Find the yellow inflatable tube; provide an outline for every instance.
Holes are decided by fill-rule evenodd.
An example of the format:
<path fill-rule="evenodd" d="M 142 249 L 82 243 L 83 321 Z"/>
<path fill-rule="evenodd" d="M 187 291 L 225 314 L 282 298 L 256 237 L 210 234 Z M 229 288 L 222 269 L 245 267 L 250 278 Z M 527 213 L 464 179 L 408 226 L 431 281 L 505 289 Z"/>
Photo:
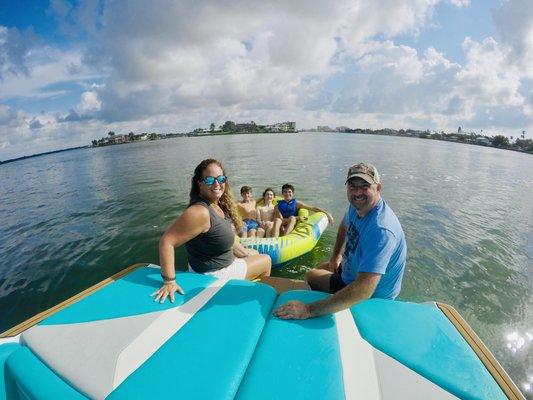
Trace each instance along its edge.
<path fill-rule="evenodd" d="M 289 235 L 276 238 L 241 238 L 240 242 L 244 247 L 254 249 L 263 254 L 267 254 L 271 257 L 273 266 L 278 266 L 306 253 L 313 249 L 328 225 L 328 220 L 326 214 L 321 212 L 317 212 L 310 215 L 307 209 L 300 209 L 299 212 L 300 221 L 296 224 L 295 228 Z"/>

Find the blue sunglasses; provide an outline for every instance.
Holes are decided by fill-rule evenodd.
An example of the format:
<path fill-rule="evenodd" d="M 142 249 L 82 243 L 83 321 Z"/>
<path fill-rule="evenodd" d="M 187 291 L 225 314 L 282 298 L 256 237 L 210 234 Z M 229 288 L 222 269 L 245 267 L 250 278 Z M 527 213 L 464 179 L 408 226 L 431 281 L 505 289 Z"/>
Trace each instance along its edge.
<path fill-rule="evenodd" d="M 209 186 L 214 184 L 216 179 L 216 181 L 220 184 L 224 184 L 227 180 L 227 177 L 224 175 L 220 175 L 216 177 L 216 178 L 212 176 L 208 176 L 202 179 L 202 182 Z"/>

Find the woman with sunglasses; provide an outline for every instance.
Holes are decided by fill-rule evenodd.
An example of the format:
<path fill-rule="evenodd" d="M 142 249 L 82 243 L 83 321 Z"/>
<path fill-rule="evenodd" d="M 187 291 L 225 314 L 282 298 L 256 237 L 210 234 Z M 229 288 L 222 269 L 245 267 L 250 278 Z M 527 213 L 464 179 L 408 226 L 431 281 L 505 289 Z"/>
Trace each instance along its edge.
<path fill-rule="evenodd" d="M 185 244 L 188 254 L 188 271 L 206 274 L 228 279 L 254 279 L 258 277 L 270 275 L 271 261 L 269 255 L 260 255 L 257 251 L 245 248 L 235 240 L 235 233 L 242 225 L 226 174 L 221 163 L 214 159 L 205 159 L 197 166 L 191 179 L 190 202 L 188 207 L 184 212 L 166 231 L 160 239 L 159 248 L 163 286 L 153 294 L 155 301 L 164 302 L 168 296 L 173 303 L 175 291 L 185 294 L 175 279 L 175 247 Z"/>

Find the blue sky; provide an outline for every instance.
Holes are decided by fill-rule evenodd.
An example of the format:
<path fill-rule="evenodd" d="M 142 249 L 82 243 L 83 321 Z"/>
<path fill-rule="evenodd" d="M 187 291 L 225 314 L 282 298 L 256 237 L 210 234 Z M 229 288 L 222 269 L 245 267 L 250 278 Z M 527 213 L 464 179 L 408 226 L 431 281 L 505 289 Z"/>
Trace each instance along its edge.
<path fill-rule="evenodd" d="M 469 37 L 477 41 L 481 41 L 488 36 L 495 37 L 497 33 L 492 20 L 492 12 L 498 8 L 502 2 L 501 0 L 486 0 L 484 1 L 472 1 L 468 6 L 462 7 L 457 7 L 450 3 L 446 2 L 442 2 L 436 5 L 434 12 L 434 17 L 431 22 L 422 27 L 420 34 L 415 36 L 411 35 L 402 35 L 394 40 L 399 44 L 404 44 L 416 48 L 419 52 L 429 47 L 433 47 L 439 52 L 443 53 L 446 58 L 454 62 L 464 63 L 464 54 L 461 48 L 461 44 L 465 37 Z"/>
<path fill-rule="evenodd" d="M 533 8 L 527 0 L 491 0 L 329 1 L 315 0 L 283 2 L 205 0 L 159 1 L 156 8 L 141 0 L 119 1 L 9 1 L 0 2 L 0 160 L 67 147 L 87 144 L 111 130 L 121 133 L 150 131 L 167 132 L 186 131 L 227 120 L 261 122 L 296 121 L 298 129 L 320 125 L 378 128 L 385 127 L 455 131 L 459 125 L 466 131 L 513 136 L 533 129 Z"/>

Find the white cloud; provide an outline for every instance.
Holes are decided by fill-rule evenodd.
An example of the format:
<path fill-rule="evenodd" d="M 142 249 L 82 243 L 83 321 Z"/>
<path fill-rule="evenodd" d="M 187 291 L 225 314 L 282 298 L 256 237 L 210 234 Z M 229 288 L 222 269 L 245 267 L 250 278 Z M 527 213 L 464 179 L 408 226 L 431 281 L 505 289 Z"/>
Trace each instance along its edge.
<path fill-rule="evenodd" d="M 521 81 L 518 69 L 507 64 L 505 55 L 506 49 L 490 38 L 479 43 L 467 38 L 463 44 L 466 61 L 464 66 L 451 62 L 433 48 L 429 48 L 421 55 L 408 46 L 399 46 L 390 41 L 366 43 L 364 52 L 340 78 L 345 84 L 332 101 L 328 100 L 322 106 L 334 113 L 343 113 L 359 126 L 374 121 L 370 127 L 409 127 L 450 130 L 459 125 L 496 131 L 528 128 L 531 124 L 531 108 L 520 91 Z M 307 108 L 316 109 L 315 102 L 311 101 Z"/>
<path fill-rule="evenodd" d="M 89 91 L 82 93 L 81 102 L 77 108 L 80 113 L 84 113 L 96 111 L 100 110 L 101 106 L 101 102 L 98 99 L 98 94 L 94 91 Z"/>
<path fill-rule="evenodd" d="M 159 1 L 157 7 L 149 7 L 141 0 L 104 2 L 101 14 L 96 2 L 77 2 L 74 6 L 62 0 L 52 0 L 50 7 L 62 31 L 79 39 L 87 35 L 87 48 L 59 48 L 49 44 L 36 46 L 16 35 L 9 36 L 10 46 L 21 42 L 19 56 L 0 60 L 4 80 L 0 80 L 0 100 L 61 96 L 66 95 L 65 82 L 73 82 L 83 87 L 78 102 L 57 113 L 33 115 L 12 109 L 0 109 L 0 130 L 10 124 L 17 143 L 24 140 L 47 145 L 61 136 L 61 144 L 86 142 L 110 130 L 187 130 L 213 122 L 220 124 L 226 119 L 268 121 L 293 119 L 302 127 L 317 123 L 376 127 L 381 126 L 447 129 L 469 124 L 474 128 L 528 129 L 532 124 L 532 48 L 531 9 L 525 0 L 508 0 L 494 15 L 501 36 L 478 41 L 464 39 L 465 65 L 453 63 L 432 47 L 419 50 L 394 42 L 399 35 L 418 36 L 432 20 L 438 0 L 325 1 L 321 0 L 281 2 L 213 0 Z M 470 6 L 469 0 L 446 0 L 457 8 Z M 7 44 L 8 28 L 0 28 L 0 46 Z M 4 140 L 0 146 L 3 153 L 9 148 Z M 11 65 L 19 65 L 21 69 L 15 74 Z M 96 80 L 103 84 L 89 85 Z"/>
<path fill-rule="evenodd" d="M 9 141 L 9 137 L 12 131 L 12 129 L 17 127 L 23 123 L 24 121 L 23 115 L 21 111 L 13 110 L 10 106 L 0 105 L 0 142 L 5 146 Z"/>
<path fill-rule="evenodd" d="M 16 28 L 9 29 L 6 27 L 0 25 L 0 82 L 7 74 L 18 75 L 23 75 L 27 76 L 29 72 L 26 64 L 32 43 L 36 41 L 36 37 L 31 28 L 25 31 L 21 31 Z"/>
<path fill-rule="evenodd" d="M 250 109 L 294 108 L 317 88 L 311 82 L 315 79 L 325 79 L 342 67 L 335 59 L 342 53 L 355 54 L 364 39 L 379 34 L 390 36 L 416 30 L 430 15 L 436 0 L 416 0 L 399 4 L 393 1 L 384 1 L 379 4 L 346 1 L 334 3 L 323 1 L 281 3 L 275 6 L 261 1 L 242 3 L 213 1 L 209 2 L 187 2 L 178 6 L 171 1 L 147 10 L 144 2 L 132 1 L 127 2 L 128 13 L 124 16 L 125 3 L 119 1 L 106 6 L 102 23 L 104 27 L 93 51 L 108 60 L 113 72 L 107 85 L 99 94 L 102 104 L 101 117 L 109 121 L 124 120 L 161 113 L 174 112 L 180 108 L 219 107 L 236 107 Z"/>
<path fill-rule="evenodd" d="M 52 89 L 48 88 L 62 83 L 71 82 L 77 82 L 89 79 L 96 79 L 100 76 L 90 69 L 82 65 L 82 51 L 63 51 L 47 46 L 33 48 L 26 57 L 24 66 L 27 70 L 27 74 L 18 74 L 7 70 L 0 82 L 0 101 L 12 98 L 49 98 L 67 93 L 62 89 Z"/>
<path fill-rule="evenodd" d="M 450 114 L 449 105 L 454 96 L 455 76 L 461 67 L 446 60 L 442 54 L 431 48 L 422 55 L 418 55 L 414 49 L 406 46 L 397 46 L 390 42 L 376 43 L 372 46 L 367 46 L 368 53 L 364 55 L 353 65 L 353 69 L 343 80 L 351 84 L 345 86 L 333 105 L 332 112 L 378 114 L 382 116 L 399 114 L 407 121 L 421 113 L 426 119 L 443 114 Z"/>
<path fill-rule="evenodd" d="M 455 6 L 460 8 L 462 7 L 466 7 L 470 5 L 470 0 L 450 0 L 450 3 Z"/>
<path fill-rule="evenodd" d="M 533 8 L 530 0 L 509 0 L 504 2 L 500 8 L 494 12 L 494 19 L 496 27 L 498 28 L 502 44 L 509 47 L 510 51 L 507 54 L 507 59 L 510 64 L 519 67 L 529 78 L 533 79 Z"/>
<path fill-rule="evenodd" d="M 466 65 L 458 74 L 458 82 L 464 97 L 468 99 L 470 103 L 478 105 L 482 104 L 486 107 L 515 107 L 523 105 L 525 100 L 519 93 L 521 75 L 516 67 L 506 62 L 506 49 L 498 44 L 493 38 L 487 38 L 481 44 L 466 37 L 463 46 L 466 57 Z"/>
<path fill-rule="evenodd" d="M 418 34 L 420 28 L 424 26 L 431 17 L 435 6 L 440 0 L 415 0 L 398 2 L 394 0 L 384 0 L 380 1 L 360 1 L 347 3 L 339 16 L 340 32 L 339 38 L 348 52 L 358 52 L 367 39 L 380 35 L 387 39 L 403 34 Z"/>

